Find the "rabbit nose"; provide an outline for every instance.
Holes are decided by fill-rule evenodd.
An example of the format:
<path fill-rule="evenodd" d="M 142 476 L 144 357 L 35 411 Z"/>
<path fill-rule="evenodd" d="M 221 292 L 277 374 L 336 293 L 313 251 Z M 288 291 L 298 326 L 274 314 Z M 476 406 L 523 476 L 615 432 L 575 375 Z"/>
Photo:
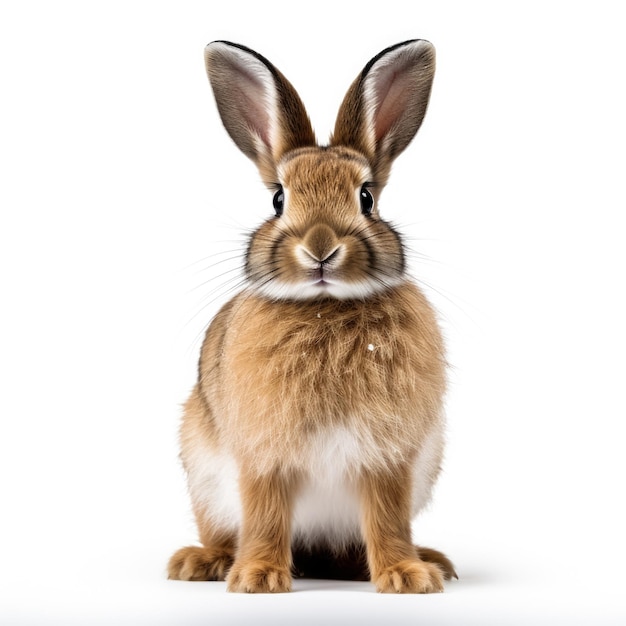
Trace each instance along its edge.
<path fill-rule="evenodd" d="M 330 227 L 323 225 L 319 225 L 310 229 L 307 233 L 301 244 L 298 245 L 298 252 L 305 257 L 308 257 L 308 263 L 313 261 L 317 264 L 322 264 L 329 263 L 338 256 L 342 246 L 339 241 L 334 232 Z"/>

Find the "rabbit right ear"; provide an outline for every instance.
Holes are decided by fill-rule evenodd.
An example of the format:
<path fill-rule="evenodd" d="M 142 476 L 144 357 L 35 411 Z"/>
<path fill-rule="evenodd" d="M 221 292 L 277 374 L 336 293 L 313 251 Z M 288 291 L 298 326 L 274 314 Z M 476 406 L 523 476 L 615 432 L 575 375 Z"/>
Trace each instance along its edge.
<path fill-rule="evenodd" d="M 205 59 L 207 71 L 222 121 L 229 134 L 238 147 L 257 164 L 267 184 L 276 183 L 275 165 L 284 153 L 294 148 L 316 145 L 315 136 L 303 103 L 293 87 L 278 70 L 263 57 L 249 48 L 225 41 L 216 41 L 205 47 Z"/>

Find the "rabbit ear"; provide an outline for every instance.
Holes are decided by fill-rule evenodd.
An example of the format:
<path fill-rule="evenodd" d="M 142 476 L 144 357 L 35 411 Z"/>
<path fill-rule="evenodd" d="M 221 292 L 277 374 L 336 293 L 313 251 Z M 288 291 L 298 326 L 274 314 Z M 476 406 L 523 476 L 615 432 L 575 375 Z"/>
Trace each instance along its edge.
<path fill-rule="evenodd" d="M 385 183 L 393 160 L 410 142 L 420 127 L 426 111 L 435 70 L 435 53 L 433 45 L 424 40 L 410 40 L 384 50 L 370 61 L 349 89 L 339 110 L 331 145 L 345 145 L 360 151 L 368 157 L 374 170 L 376 182 Z"/>
<path fill-rule="evenodd" d="M 315 145 L 315 138 L 310 122 L 303 104 L 294 88 L 275 67 L 259 54 L 243 46 L 223 41 L 215 41 L 205 48 L 206 68 L 223 124 L 238 147 L 257 164 L 261 172 L 275 181 L 275 164 L 285 152 L 298 147 Z"/>

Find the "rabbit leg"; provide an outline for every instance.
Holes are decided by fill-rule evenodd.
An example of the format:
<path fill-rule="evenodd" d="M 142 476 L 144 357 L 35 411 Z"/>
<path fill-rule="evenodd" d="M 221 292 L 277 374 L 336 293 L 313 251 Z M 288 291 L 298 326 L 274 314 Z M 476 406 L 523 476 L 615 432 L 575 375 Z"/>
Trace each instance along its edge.
<path fill-rule="evenodd" d="M 260 477 L 247 474 L 244 470 L 240 479 L 240 484 L 243 518 L 239 545 L 235 561 L 227 577 L 228 591 L 235 592 L 259 593 L 266 592 L 286 592 L 291 590 L 291 514 L 294 486 L 293 480 L 278 472 Z"/>
<path fill-rule="evenodd" d="M 421 559 L 411 539 L 410 510 L 411 487 L 410 470 L 407 466 L 395 467 L 393 473 L 380 474 L 368 473 L 362 476 L 361 483 L 363 506 L 363 529 L 371 578 L 378 592 L 389 593 L 430 593 L 443 591 L 443 573 L 436 564 Z"/>

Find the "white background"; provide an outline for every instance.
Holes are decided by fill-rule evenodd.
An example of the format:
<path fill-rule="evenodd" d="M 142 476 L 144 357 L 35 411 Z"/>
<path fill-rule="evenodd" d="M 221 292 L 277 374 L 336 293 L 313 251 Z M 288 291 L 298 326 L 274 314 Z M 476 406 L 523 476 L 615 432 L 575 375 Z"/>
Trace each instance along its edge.
<path fill-rule="evenodd" d="M 624 23 L 619 2 L 369 2 L 137 2 L 3 2 L 0 9 L 0 481 L 0 624 L 622 624 L 626 621 L 624 479 L 625 366 L 624 242 L 626 114 Z M 441 313 L 452 363 L 447 461 L 431 507 L 415 522 L 415 539 L 447 552 L 461 575 L 440 596 L 380 597 L 369 584 L 298 581 L 291 596 L 226 595 L 223 583 L 178 583 L 165 580 L 165 564 L 172 551 L 196 539 L 175 443 L 181 404 L 193 383 L 202 329 L 236 283 L 237 256 L 247 231 L 271 214 L 271 200 L 252 165 L 230 142 L 218 118 L 203 67 L 202 47 L 212 39 L 229 39 L 253 47 L 273 61 L 299 89 L 322 140 L 326 140 L 345 89 L 367 61 L 386 46 L 413 37 L 429 38 L 438 48 L 438 69 L 430 109 L 417 139 L 399 159 L 381 201 L 382 212 L 405 232 L 415 253 L 414 272 Z"/>

